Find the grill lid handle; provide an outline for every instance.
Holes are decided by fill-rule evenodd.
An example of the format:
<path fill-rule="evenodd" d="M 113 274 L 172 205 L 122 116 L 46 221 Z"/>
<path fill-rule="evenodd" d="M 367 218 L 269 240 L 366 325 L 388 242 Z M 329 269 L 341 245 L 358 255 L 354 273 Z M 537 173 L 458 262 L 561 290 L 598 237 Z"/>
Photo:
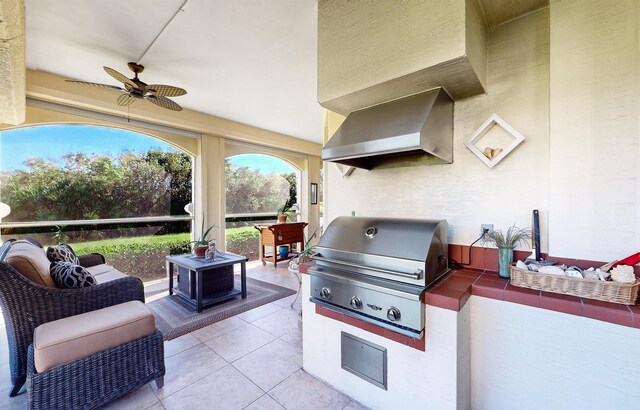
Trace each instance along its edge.
<path fill-rule="evenodd" d="M 402 272 L 391 270 L 368 266 L 363 266 L 353 263 L 341 260 L 327 258 L 320 255 L 321 254 L 317 254 L 313 256 L 312 255 L 312 259 L 317 260 L 321 262 L 326 262 L 349 267 L 362 268 L 378 272 L 405 277 L 409 276 L 417 280 L 422 279 L 424 272 L 421 268 L 412 273 L 408 272 Z"/>

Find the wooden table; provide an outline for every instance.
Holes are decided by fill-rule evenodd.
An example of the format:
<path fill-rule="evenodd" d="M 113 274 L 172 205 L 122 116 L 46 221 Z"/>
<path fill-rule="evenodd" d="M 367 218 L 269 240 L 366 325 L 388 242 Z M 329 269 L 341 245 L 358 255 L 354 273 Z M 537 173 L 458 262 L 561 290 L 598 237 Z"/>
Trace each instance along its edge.
<path fill-rule="evenodd" d="M 195 308 L 198 312 L 202 312 L 204 307 L 241 295 L 242 299 L 247 298 L 246 279 L 246 263 L 249 258 L 229 253 L 218 253 L 214 260 L 207 260 L 203 257 L 197 257 L 193 254 L 166 256 L 167 272 L 169 279 L 169 295 L 175 294 L 181 297 Z M 230 288 L 216 289 L 214 281 L 217 275 L 223 275 L 228 274 L 230 268 L 232 276 Z M 241 263 L 241 289 L 236 289 L 233 284 L 233 265 Z M 180 280 L 185 282 L 175 288 L 173 279 L 174 273 L 174 264 L 178 268 L 180 275 Z"/>
<path fill-rule="evenodd" d="M 265 266 L 267 262 L 273 262 L 275 268 L 278 262 L 290 259 L 296 256 L 304 250 L 304 229 L 308 224 L 305 222 L 294 222 L 290 223 L 282 223 L 264 224 L 254 225 L 260 232 L 260 259 Z M 289 255 L 286 257 L 279 257 L 278 248 L 279 245 L 289 245 Z M 300 245 L 296 252 L 291 252 L 293 243 L 299 243 Z M 272 253 L 267 255 L 265 247 L 272 247 Z"/>

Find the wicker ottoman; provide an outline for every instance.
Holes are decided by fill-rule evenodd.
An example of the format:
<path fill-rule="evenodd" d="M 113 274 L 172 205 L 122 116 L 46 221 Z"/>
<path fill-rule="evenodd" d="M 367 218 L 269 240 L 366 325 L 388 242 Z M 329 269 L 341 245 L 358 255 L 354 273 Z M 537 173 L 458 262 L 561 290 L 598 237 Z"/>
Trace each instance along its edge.
<path fill-rule="evenodd" d="M 132 301 L 46 323 L 35 329 L 33 345 L 29 345 L 27 383 L 28 405 L 30 409 L 58 408 L 79 409 L 88 409 L 97 407 L 136 389 L 154 379 L 161 388 L 165 372 L 162 334 L 156 330 L 154 316 L 141 301 Z"/>

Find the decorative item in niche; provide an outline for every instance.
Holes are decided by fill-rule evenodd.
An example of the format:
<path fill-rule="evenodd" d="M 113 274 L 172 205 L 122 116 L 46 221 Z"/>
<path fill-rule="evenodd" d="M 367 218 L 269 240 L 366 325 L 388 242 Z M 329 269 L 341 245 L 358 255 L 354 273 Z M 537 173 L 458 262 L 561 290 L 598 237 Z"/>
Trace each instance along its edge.
<path fill-rule="evenodd" d="M 353 167 L 335 163 L 334 164 L 339 171 L 342 177 L 347 177 L 356 169 Z"/>
<path fill-rule="evenodd" d="M 496 165 L 503 159 L 521 143 L 525 140 L 525 137 L 495 113 L 476 130 L 465 144 L 475 155 L 489 167 L 492 168 Z M 499 125 L 506 133 L 509 137 L 513 138 L 511 142 L 501 147 L 495 147 L 487 146 L 480 148 L 478 145 L 485 136 L 495 125 Z"/>

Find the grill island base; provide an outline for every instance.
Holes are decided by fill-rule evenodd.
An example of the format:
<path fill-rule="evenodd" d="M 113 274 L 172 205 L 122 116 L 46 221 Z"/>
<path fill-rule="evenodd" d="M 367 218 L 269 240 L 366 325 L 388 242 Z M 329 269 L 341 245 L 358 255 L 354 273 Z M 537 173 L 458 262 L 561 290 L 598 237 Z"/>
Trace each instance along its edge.
<path fill-rule="evenodd" d="M 272 262 L 276 268 L 278 262 L 290 259 L 298 255 L 298 253 L 304 250 L 304 229 L 308 224 L 305 222 L 295 222 L 291 223 L 280 223 L 255 225 L 255 227 L 260 233 L 260 259 L 265 266 L 267 262 Z M 278 245 L 289 245 L 289 254 L 285 257 L 280 257 L 278 253 Z M 299 244 L 298 252 L 291 252 L 292 246 L 295 242 Z M 271 254 L 266 254 L 266 247 L 271 247 L 272 251 Z"/>

